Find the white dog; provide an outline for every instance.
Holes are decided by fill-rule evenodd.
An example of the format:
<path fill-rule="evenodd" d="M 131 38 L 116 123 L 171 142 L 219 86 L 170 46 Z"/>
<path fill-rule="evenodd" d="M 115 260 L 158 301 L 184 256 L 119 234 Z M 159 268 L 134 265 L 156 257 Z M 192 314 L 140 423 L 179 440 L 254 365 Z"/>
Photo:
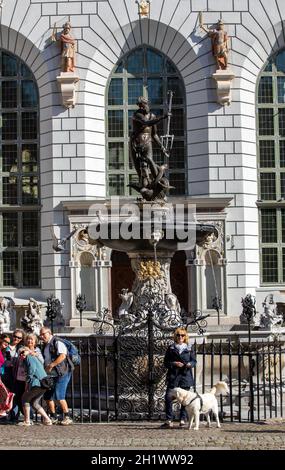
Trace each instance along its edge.
<path fill-rule="evenodd" d="M 188 391 L 178 387 L 173 389 L 170 395 L 182 405 L 186 407 L 186 409 L 189 419 L 189 429 L 191 429 L 193 422 L 195 417 L 195 425 L 194 430 L 199 430 L 199 419 L 200 413 L 206 414 L 208 427 L 211 425 L 209 413 L 212 411 L 216 419 L 217 423 L 217 427 L 221 428 L 218 413 L 218 403 L 215 394 L 222 394 L 227 395 L 229 391 L 227 383 L 222 380 L 214 385 L 210 392 L 200 395 L 194 392 Z"/>

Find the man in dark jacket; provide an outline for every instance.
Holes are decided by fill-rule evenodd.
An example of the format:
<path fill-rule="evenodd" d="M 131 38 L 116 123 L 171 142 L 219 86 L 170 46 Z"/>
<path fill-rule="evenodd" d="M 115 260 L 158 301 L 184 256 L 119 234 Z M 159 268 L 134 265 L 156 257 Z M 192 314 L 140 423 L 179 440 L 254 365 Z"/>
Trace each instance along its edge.
<path fill-rule="evenodd" d="M 173 427 L 172 419 L 173 420 L 172 402 L 173 400 L 170 393 L 169 393 L 172 388 L 179 387 L 188 390 L 194 385 L 194 381 L 192 372 L 192 368 L 196 366 L 196 359 L 188 343 L 189 340 L 187 332 L 184 328 L 177 328 L 174 334 L 174 343 L 169 346 L 166 352 L 164 360 L 164 366 L 168 369 L 166 381 L 167 385 L 165 398 L 166 416 L 167 421 L 161 426 L 164 428 L 169 428 Z M 187 418 L 187 414 L 184 406 L 181 406 L 180 413 L 180 426 L 184 425 Z"/>

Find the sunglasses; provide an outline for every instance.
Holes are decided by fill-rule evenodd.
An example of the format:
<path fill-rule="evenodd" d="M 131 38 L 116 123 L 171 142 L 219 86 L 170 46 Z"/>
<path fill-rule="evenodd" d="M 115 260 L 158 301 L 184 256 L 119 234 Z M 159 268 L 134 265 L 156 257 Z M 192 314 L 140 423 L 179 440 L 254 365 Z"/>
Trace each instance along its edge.
<path fill-rule="evenodd" d="M 21 340 L 24 338 L 14 335 L 13 334 L 13 338 L 20 340 Z"/>
<path fill-rule="evenodd" d="M 2 345 L 3 344 L 9 345 L 11 343 L 8 341 L 4 341 L 6 340 L 2 341 Z"/>
<path fill-rule="evenodd" d="M 175 336 L 180 337 L 185 337 L 185 334 L 178 334 Z"/>

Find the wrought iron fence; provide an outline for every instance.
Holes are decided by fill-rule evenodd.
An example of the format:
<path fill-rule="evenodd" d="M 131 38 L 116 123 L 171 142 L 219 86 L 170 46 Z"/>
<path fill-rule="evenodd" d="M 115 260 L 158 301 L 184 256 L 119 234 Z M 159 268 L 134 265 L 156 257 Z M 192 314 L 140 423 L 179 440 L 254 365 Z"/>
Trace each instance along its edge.
<path fill-rule="evenodd" d="M 164 354 L 172 339 L 169 335 L 154 337 L 154 347 L 149 357 L 149 346 L 147 336 L 97 336 L 74 339 L 82 358 L 81 364 L 74 371 L 67 398 L 74 419 L 80 422 L 96 422 L 123 419 L 164 419 L 165 370 L 163 364 Z M 195 388 L 200 393 L 207 391 L 217 382 L 221 380 L 227 381 L 230 392 L 227 397 L 220 396 L 220 414 L 223 419 L 232 421 L 236 420 L 241 421 L 248 420 L 255 421 L 284 416 L 285 370 L 285 345 L 281 342 L 244 343 L 238 342 L 212 342 L 192 345 L 197 357 L 197 365 L 194 372 Z"/>

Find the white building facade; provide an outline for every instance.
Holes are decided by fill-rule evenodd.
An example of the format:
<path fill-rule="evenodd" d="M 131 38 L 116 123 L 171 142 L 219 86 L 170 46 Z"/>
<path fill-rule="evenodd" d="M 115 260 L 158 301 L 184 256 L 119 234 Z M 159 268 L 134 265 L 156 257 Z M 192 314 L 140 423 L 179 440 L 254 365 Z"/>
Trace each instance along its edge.
<path fill-rule="evenodd" d="M 187 310 L 198 308 L 215 313 L 210 300 L 217 291 L 222 300 L 224 318 L 234 324 L 241 311 L 241 298 L 250 293 L 257 295 L 258 309 L 267 293 L 274 293 L 276 300 L 282 302 L 285 282 L 285 152 L 283 157 L 285 123 L 285 2 L 281 0 L 151 0 L 149 17 L 139 16 L 135 0 L 4 0 L 0 9 L 1 97 L 2 128 L 0 177 L 1 251 L 0 294 L 9 297 L 45 299 L 52 292 L 64 303 L 63 313 L 68 323 L 78 319 L 75 307 L 76 294 L 85 293 L 90 312 L 111 305 L 117 276 L 120 286 L 131 281 L 127 261 L 103 248 L 88 244 L 83 230 L 90 219 L 88 213 L 90 205 L 114 195 L 131 196 L 128 185 L 134 175 L 128 164 L 128 123 L 138 95 L 147 94 L 156 112 L 165 111 L 167 89 L 172 88 L 176 91 L 173 114 L 173 131 L 176 136 L 173 159 L 169 172 L 174 187 L 173 199 L 183 197 L 198 205 L 198 220 L 216 223 L 221 235 L 209 255 L 209 247 L 185 254 L 173 275 L 173 283 L 181 275 L 187 282 Z M 198 11 L 203 11 L 203 23 L 211 30 L 222 17 L 229 37 L 229 69 L 234 78 L 231 84 L 231 103 L 222 106 L 218 101 L 217 85 L 212 76 L 216 69 L 210 39 L 199 27 Z M 75 107 L 66 108 L 62 103 L 62 95 L 57 78 L 61 70 L 61 53 L 58 43 L 51 41 L 54 24 L 58 33 L 68 20 L 72 26 L 72 34 L 76 41 L 76 74 L 78 78 Z M 64 253 L 54 252 L 50 226 L 54 228 L 56 237 L 63 238 L 76 227 L 77 231 Z M 213 270 L 216 274 L 216 283 L 208 280 Z"/>

